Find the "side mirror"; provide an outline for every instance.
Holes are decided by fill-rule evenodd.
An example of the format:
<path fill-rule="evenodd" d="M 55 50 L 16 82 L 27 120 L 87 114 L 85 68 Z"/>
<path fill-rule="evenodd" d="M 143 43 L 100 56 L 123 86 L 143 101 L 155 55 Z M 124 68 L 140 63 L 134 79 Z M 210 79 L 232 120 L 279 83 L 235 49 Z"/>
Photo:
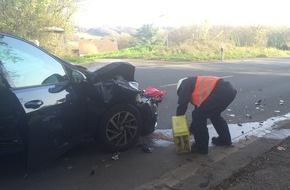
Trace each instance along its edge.
<path fill-rule="evenodd" d="M 72 77 L 73 83 L 81 83 L 87 81 L 87 77 L 81 72 L 77 70 L 73 70 L 72 73 Z"/>

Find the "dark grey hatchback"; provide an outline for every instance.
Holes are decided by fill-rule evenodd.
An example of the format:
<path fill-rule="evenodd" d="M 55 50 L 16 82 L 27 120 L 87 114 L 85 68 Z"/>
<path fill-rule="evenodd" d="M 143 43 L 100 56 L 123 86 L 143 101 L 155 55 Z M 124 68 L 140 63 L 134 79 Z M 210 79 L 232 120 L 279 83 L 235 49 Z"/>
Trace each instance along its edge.
<path fill-rule="evenodd" d="M 36 165 L 54 159 L 83 140 L 94 139 L 107 151 L 124 151 L 133 146 L 141 135 L 148 135 L 154 131 L 157 123 L 157 101 L 138 88 L 138 83 L 134 80 L 135 68 L 132 64 L 125 62 L 114 62 L 106 65 L 94 71 L 89 70 L 84 67 L 74 65 L 66 62 L 33 44 L 23 39 L 4 33 L 0 33 L 0 155 L 7 154 L 18 151 L 25 151 L 29 164 Z"/>

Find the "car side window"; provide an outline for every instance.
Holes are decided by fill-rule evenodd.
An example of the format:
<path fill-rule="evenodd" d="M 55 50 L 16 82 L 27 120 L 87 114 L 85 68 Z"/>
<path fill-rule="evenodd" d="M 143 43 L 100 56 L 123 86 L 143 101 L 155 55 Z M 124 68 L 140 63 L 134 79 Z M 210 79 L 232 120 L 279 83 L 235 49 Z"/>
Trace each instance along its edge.
<path fill-rule="evenodd" d="M 50 84 L 60 83 L 66 81 L 67 79 L 65 71 L 61 64 L 52 57 L 36 47 L 19 39 L 17 39 L 4 35 L 0 35 L 0 59 L 2 66 L 5 70 L 5 77 L 11 87 L 14 88 L 25 87 L 30 86 Z"/>

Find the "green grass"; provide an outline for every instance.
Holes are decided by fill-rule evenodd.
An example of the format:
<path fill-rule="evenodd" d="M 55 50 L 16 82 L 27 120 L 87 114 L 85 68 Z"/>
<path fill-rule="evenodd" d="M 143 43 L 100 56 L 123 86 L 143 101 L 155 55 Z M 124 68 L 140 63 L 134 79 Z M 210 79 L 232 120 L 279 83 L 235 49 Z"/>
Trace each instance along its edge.
<path fill-rule="evenodd" d="M 64 59 L 70 62 L 80 64 L 88 63 L 93 62 L 99 59 L 133 59 L 156 60 L 181 61 L 209 61 L 220 60 L 221 56 L 220 51 L 215 50 L 201 51 L 193 51 L 189 53 L 176 53 L 169 49 L 165 50 L 162 48 L 154 48 L 150 49 L 137 47 L 139 48 L 129 48 L 122 50 L 114 52 L 94 54 L 95 55 L 90 55 L 79 57 L 65 57 Z M 265 48 L 243 47 L 235 47 L 235 48 L 224 50 L 224 60 L 231 59 L 243 59 L 248 58 L 269 57 L 290 56 L 290 51 L 284 51 L 273 48 Z"/>

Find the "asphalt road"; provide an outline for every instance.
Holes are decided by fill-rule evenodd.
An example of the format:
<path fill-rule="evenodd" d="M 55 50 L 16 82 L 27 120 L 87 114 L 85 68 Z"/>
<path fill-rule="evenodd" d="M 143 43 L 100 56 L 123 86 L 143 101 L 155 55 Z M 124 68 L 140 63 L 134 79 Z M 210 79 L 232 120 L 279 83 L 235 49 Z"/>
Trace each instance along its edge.
<path fill-rule="evenodd" d="M 155 146 L 145 139 L 147 145 L 153 147 L 153 152 L 149 154 L 144 152 L 141 147 L 132 148 L 131 150 L 121 153 L 119 159 L 113 160 L 113 154 L 107 154 L 100 151 L 95 143 L 91 142 L 87 142 L 78 146 L 59 159 L 39 170 L 31 173 L 27 176 L 23 169 L 23 165 L 19 161 L 19 157 L 10 157 L 9 160 L 0 160 L 0 189 L 20 190 L 51 190 L 80 190 L 84 189 L 88 190 L 95 189 L 109 190 L 114 189 L 134 189 L 141 186 L 145 183 L 158 179 L 165 174 L 170 173 L 180 177 L 183 174 L 175 168 L 181 168 L 190 162 L 198 164 L 201 160 L 207 160 L 212 163 L 211 157 L 202 157 L 192 154 L 176 155 L 173 145 L 165 146 Z M 176 92 L 176 83 L 180 78 L 193 75 L 214 75 L 224 77 L 232 83 L 239 92 L 236 99 L 224 114 L 224 117 L 231 123 L 244 123 L 250 121 L 263 121 L 274 116 L 290 113 L 289 102 L 290 104 L 290 85 L 289 81 L 290 75 L 290 58 L 273 58 L 269 59 L 256 59 L 240 61 L 236 61 L 192 63 L 188 62 L 181 63 L 149 61 L 144 62 L 132 60 L 130 62 L 136 65 L 136 80 L 140 82 L 140 87 L 144 89 L 149 86 L 168 92 L 159 106 L 159 116 L 158 129 L 171 129 L 171 118 L 175 113 L 177 99 Z M 254 104 L 261 99 L 261 106 L 258 107 Z M 251 115 L 251 120 L 247 115 Z"/>
<path fill-rule="evenodd" d="M 168 92 L 164 97 L 162 102 L 159 107 L 159 116 L 158 129 L 167 129 L 171 128 L 171 118 L 175 113 L 177 105 L 176 84 L 179 79 L 189 76 L 204 75 L 212 75 L 222 77 L 231 82 L 238 92 L 235 100 L 223 114 L 226 120 L 231 124 L 250 122 L 256 122 L 263 121 L 271 117 L 276 116 L 283 115 L 290 112 L 289 104 L 290 100 L 290 58 L 279 58 L 257 59 L 238 61 L 212 62 L 175 62 L 156 62 L 152 61 L 143 63 L 132 61 L 136 66 L 136 80 L 140 82 L 140 87 L 144 89 L 150 86 Z M 193 107 L 189 107 L 187 114 L 189 117 Z M 261 105 L 257 106 L 255 103 L 261 100 Z"/>

